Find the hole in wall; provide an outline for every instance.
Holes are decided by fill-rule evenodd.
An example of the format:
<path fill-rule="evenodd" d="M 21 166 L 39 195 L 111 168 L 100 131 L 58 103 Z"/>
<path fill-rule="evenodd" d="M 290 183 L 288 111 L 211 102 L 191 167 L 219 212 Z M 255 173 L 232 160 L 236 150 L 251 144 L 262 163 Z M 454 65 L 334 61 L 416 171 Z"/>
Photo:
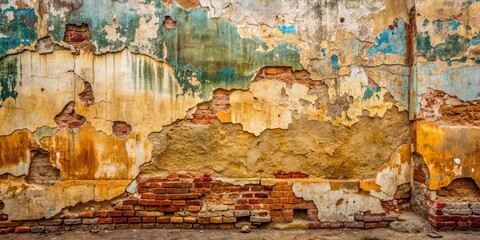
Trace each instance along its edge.
<path fill-rule="evenodd" d="M 65 29 L 64 42 L 74 45 L 76 48 L 81 43 L 92 39 L 92 36 L 90 32 L 89 25 L 85 23 L 79 23 L 75 24 L 67 24 Z"/>
<path fill-rule="evenodd" d="M 480 189 L 472 178 L 458 178 L 454 180 L 448 185 L 449 186 L 444 187 L 439 190 L 437 190 L 437 195 L 443 197 L 480 197 Z"/>
<path fill-rule="evenodd" d="M 68 128 L 72 129 L 81 127 L 85 122 L 86 120 L 84 116 L 76 114 L 74 107 L 75 107 L 75 103 L 76 102 L 72 101 L 68 103 L 67 104 L 59 114 L 55 116 L 54 120 L 60 128 Z"/>
<path fill-rule="evenodd" d="M 176 22 L 174 21 L 173 20 L 170 16 L 165 16 L 165 18 L 162 24 L 162 25 L 164 28 L 171 29 L 176 28 Z"/>
<path fill-rule="evenodd" d="M 293 212 L 294 216 L 293 217 L 294 219 L 298 219 L 307 220 L 308 219 L 307 214 L 307 209 L 294 209 Z"/>
<path fill-rule="evenodd" d="M 128 137 L 132 130 L 132 129 L 131 125 L 124 121 L 114 121 L 114 123 L 112 127 L 113 133 L 116 136 L 120 138 L 124 138 Z"/>

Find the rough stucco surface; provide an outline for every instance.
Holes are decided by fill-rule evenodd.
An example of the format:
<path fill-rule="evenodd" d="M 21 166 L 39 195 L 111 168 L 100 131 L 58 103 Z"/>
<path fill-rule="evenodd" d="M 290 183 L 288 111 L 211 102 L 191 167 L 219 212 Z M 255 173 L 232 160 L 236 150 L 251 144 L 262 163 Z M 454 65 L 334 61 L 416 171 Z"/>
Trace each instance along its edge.
<path fill-rule="evenodd" d="M 138 177 L 164 177 L 174 173 L 207 174 L 227 182 L 255 181 L 263 184 L 280 172 L 301 172 L 312 179 L 292 183 L 295 196 L 315 203 L 320 221 L 352 221 L 356 212 L 384 213 L 384 201 L 392 201 L 397 187 L 412 180 L 410 157 L 412 150 L 422 156 L 430 175 L 428 187 L 432 191 L 446 186 L 455 178 L 469 177 L 478 183 L 478 143 L 475 139 L 479 124 L 477 111 L 480 98 L 480 34 L 479 1 L 424 0 L 420 1 L 376 0 L 306 1 L 219 0 L 49 1 L 9 1 L 0 1 L 0 173 L 5 180 L 0 182 L 0 199 L 5 205 L 3 212 L 11 220 L 32 220 L 52 217 L 69 207 L 88 202 L 108 201 L 127 192 L 136 196 Z M 34 157 L 41 152 L 41 161 Z M 411 120 L 416 121 L 413 132 Z"/>

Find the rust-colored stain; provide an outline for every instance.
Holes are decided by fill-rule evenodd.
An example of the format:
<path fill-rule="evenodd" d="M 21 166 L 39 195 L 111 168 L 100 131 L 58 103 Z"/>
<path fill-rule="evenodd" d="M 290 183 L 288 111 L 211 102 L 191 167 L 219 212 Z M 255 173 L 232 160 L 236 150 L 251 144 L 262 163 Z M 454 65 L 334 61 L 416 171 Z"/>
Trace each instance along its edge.
<path fill-rule="evenodd" d="M 145 144 L 142 138 L 136 139 L 136 134 L 130 134 L 130 137 L 123 139 L 118 138 L 114 135 L 109 135 L 97 130 L 89 124 L 85 124 L 76 132 L 69 129 L 63 129 L 53 136 L 41 140 L 41 145 L 49 151 L 51 160 L 61 171 L 63 180 L 99 180 L 130 179 L 135 177 L 138 170 L 134 167 L 136 163 L 135 146 L 132 150 L 128 147 L 133 140 L 134 144 Z M 147 148 L 147 146 L 141 146 L 141 148 Z"/>
<path fill-rule="evenodd" d="M 28 172 L 28 168 L 30 160 L 30 151 L 38 146 L 33 140 L 31 132 L 27 130 L 18 130 L 9 135 L 4 136 L 0 136 L 0 174 L 7 173 L 17 176 L 29 173 Z"/>
<path fill-rule="evenodd" d="M 178 3 L 180 6 L 186 9 L 190 8 L 194 8 L 200 6 L 200 1 L 198 0 L 162 0 L 162 1 L 167 9 L 171 7 L 171 4 L 172 6 L 174 2 Z"/>
<path fill-rule="evenodd" d="M 480 129 L 472 127 L 444 126 L 439 126 L 433 123 L 422 121 L 416 121 L 416 151 L 423 156 L 425 162 L 430 174 L 429 189 L 436 190 L 442 187 L 449 185 L 451 181 L 457 178 L 470 177 L 478 184 L 480 183 L 480 144 L 478 139 L 480 139 Z"/>

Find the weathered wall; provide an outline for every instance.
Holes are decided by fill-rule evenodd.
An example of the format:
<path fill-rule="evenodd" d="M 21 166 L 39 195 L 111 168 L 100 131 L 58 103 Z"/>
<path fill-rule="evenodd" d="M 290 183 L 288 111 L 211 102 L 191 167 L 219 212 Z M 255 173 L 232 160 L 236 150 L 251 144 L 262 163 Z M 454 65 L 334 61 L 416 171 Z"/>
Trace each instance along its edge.
<path fill-rule="evenodd" d="M 49 231 L 82 223 L 105 224 L 114 228 L 150 226 L 151 222 L 183 224 L 176 227 L 214 226 L 227 228 L 248 216 L 250 224 L 273 222 L 279 227 L 294 221 L 293 211 L 306 210 L 308 227 L 385 227 L 401 209 L 408 207 L 410 183 L 422 186 L 429 193 L 447 185 L 456 178 L 470 177 L 479 184 L 477 128 L 480 90 L 478 13 L 480 2 L 439 0 L 413 2 L 392 0 L 343 1 L 171 0 L 95 1 L 85 0 L 21 1 L 0 1 L 0 167 L 0 200 L 4 231 L 29 231 L 29 226 L 19 227 L 19 220 L 57 219 Z M 308 202 L 309 207 L 293 206 L 275 192 L 277 186 L 283 191 L 299 203 Z M 268 201 L 250 200 L 240 197 L 256 188 Z M 216 187 L 238 189 L 240 196 L 229 197 Z M 191 211 L 189 203 L 194 192 L 198 210 Z M 416 151 L 417 161 L 411 161 L 411 151 Z M 170 196 L 144 195 L 149 191 Z M 79 217 L 74 221 L 61 221 L 66 217 Z M 105 212 L 85 214 L 85 209 Z M 271 210 L 269 203 L 282 203 Z M 251 211 L 237 216 L 236 210 Z M 108 213 L 119 209 L 132 212 Z M 211 191 L 223 193 L 218 196 L 209 195 Z M 158 198 L 154 203 L 140 200 Z M 233 188 L 247 184 L 249 189 Z M 278 178 L 290 177 L 280 184 Z M 196 176 L 207 176 L 197 182 Z"/>
<path fill-rule="evenodd" d="M 415 142 L 414 149 L 418 154 L 418 163 L 414 170 L 415 184 L 419 190 L 414 199 L 428 200 L 430 204 L 422 211 L 428 211 L 428 218 L 433 227 L 451 229 L 459 228 L 479 227 L 478 208 L 478 188 L 474 189 L 480 182 L 479 168 L 480 146 L 478 141 L 479 121 L 478 114 L 480 95 L 480 50 L 479 15 L 480 1 L 418 1 L 415 6 L 416 10 L 417 34 L 416 63 L 413 69 L 411 91 L 412 95 L 411 114 L 415 116 Z M 471 194 L 462 195 L 448 194 L 449 189 L 454 188 L 461 192 L 468 192 Z M 414 205 L 425 204 L 416 200 Z"/>

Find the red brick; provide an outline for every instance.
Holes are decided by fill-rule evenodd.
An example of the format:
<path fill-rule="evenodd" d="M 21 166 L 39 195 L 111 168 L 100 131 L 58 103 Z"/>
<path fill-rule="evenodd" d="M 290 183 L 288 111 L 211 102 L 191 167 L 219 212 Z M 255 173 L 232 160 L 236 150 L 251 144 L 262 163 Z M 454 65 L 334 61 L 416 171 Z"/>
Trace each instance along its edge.
<path fill-rule="evenodd" d="M 119 217 L 123 215 L 122 211 L 108 211 L 108 216 L 111 217 Z"/>
<path fill-rule="evenodd" d="M 253 198 L 254 194 L 253 196 L 253 193 L 246 193 L 242 194 L 242 197 L 245 198 Z"/>
<path fill-rule="evenodd" d="M 3 222 L 0 222 L 0 228 L 3 227 L 17 227 L 21 225 L 23 223 L 19 222 L 5 221 L 1 221 Z"/>
<path fill-rule="evenodd" d="M 254 194 L 255 198 L 268 198 L 269 196 L 269 194 L 267 193 L 256 193 Z"/>
<path fill-rule="evenodd" d="M 471 215 L 470 218 L 471 221 L 474 222 L 480 222 L 480 215 Z"/>
<path fill-rule="evenodd" d="M 133 210 L 133 205 L 124 205 L 126 206 L 122 205 L 117 205 L 119 206 L 115 206 L 114 209 L 117 210 Z"/>
<path fill-rule="evenodd" d="M 169 200 L 160 200 L 144 199 L 140 199 L 138 202 L 139 205 L 152 206 L 169 205 L 171 205 L 171 201 Z"/>
<path fill-rule="evenodd" d="M 129 217 L 128 219 L 128 223 L 140 223 L 142 221 L 141 217 Z"/>
<path fill-rule="evenodd" d="M 263 201 L 261 199 L 249 199 L 249 204 L 259 204 Z"/>
<path fill-rule="evenodd" d="M 182 206 L 161 206 L 160 209 L 163 212 L 177 212 L 181 210 Z"/>
<path fill-rule="evenodd" d="M 83 218 L 93 218 L 95 214 L 93 213 L 95 212 L 89 211 L 85 212 L 80 212 L 78 216 L 78 217 Z"/>
<path fill-rule="evenodd" d="M 25 227 L 21 226 L 23 227 L 16 227 L 15 229 L 15 233 L 26 233 L 30 232 L 30 227 Z"/>
<path fill-rule="evenodd" d="M 119 218 L 113 218 L 113 223 L 117 224 L 126 223 L 127 223 L 127 217 L 121 217 Z"/>
<path fill-rule="evenodd" d="M 139 202 L 143 199 L 155 199 L 156 195 L 155 193 L 145 193 L 141 195 L 141 199 L 137 202 Z"/>
<path fill-rule="evenodd" d="M 157 222 L 157 218 L 155 217 L 143 217 L 142 220 L 143 223 L 153 223 Z"/>
<path fill-rule="evenodd" d="M 276 201 L 275 200 L 271 198 L 266 198 L 268 199 L 262 199 L 262 203 L 267 204 L 272 204 Z"/>
<path fill-rule="evenodd" d="M 185 205 L 186 203 L 186 201 L 184 200 L 175 200 L 171 201 L 171 204 L 174 205 Z"/>
<path fill-rule="evenodd" d="M 275 185 L 275 190 L 278 191 L 290 191 L 292 190 L 291 186 L 287 185 L 277 185 L 279 184 Z"/>
<path fill-rule="evenodd" d="M 202 201 L 200 200 L 187 200 L 186 205 L 202 206 L 200 205 L 202 205 Z"/>
<path fill-rule="evenodd" d="M 161 217 L 157 217 L 157 223 L 170 223 L 170 217 L 162 216 Z"/>
<path fill-rule="evenodd" d="M 138 199 L 127 199 L 123 201 L 123 205 L 136 205 L 138 203 Z"/>
<path fill-rule="evenodd" d="M 123 211 L 123 216 L 125 216 L 130 217 L 135 215 L 135 211 Z"/>
<path fill-rule="evenodd" d="M 295 205 L 295 209 L 316 209 L 316 207 L 314 203 L 312 202 L 306 202 L 302 203 L 299 203 Z"/>
<path fill-rule="evenodd" d="M 254 186 L 250 186 L 250 191 L 260 191 L 264 188 L 260 185 L 252 185 Z"/>
<path fill-rule="evenodd" d="M 471 222 L 469 221 L 461 221 L 457 222 L 457 227 L 462 228 L 467 228 L 471 227 Z"/>
<path fill-rule="evenodd" d="M 429 220 L 430 225 L 431 225 L 436 228 L 455 228 L 456 226 L 456 222 L 452 221 L 439 221 Z"/>
<path fill-rule="evenodd" d="M 99 224 L 108 224 L 112 223 L 112 218 L 99 218 Z"/>
<path fill-rule="evenodd" d="M 14 233 L 15 229 L 12 227 L 8 227 L 10 228 L 6 228 L 0 229 L 0 234 L 5 234 Z"/>
<path fill-rule="evenodd" d="M 283 209 L 283 205 L 281 204 L 272 204 L 270 208 L 273 209 Z"/>
<path fill-rule="evenodd" d="M 275 198 L 278 197 L 283 197 L 283 192 L 276 191 L 272 191 L 271 193 L 270 191 L 270 196 Z"/>

